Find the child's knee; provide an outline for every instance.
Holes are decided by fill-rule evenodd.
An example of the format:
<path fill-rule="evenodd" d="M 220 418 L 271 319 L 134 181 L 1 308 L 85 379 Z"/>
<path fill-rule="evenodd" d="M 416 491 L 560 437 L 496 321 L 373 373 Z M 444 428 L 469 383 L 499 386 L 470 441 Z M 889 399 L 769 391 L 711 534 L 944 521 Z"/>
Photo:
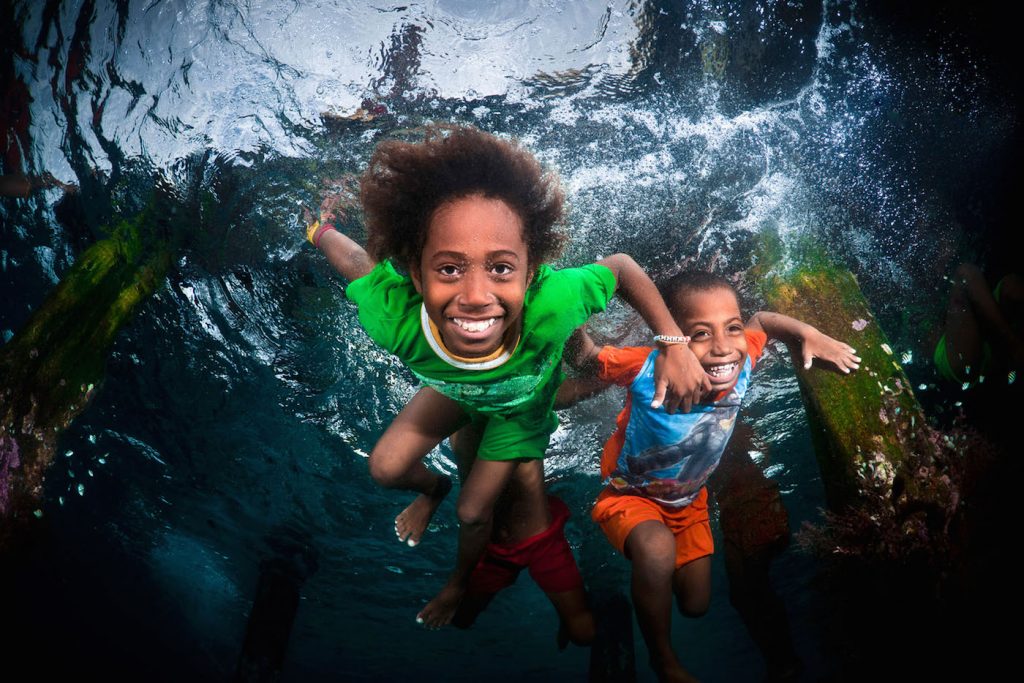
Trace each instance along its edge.
<path fill-rule="evenodd" d="M 999 286 L 999 299 L 1001 304 L 1005 304 L 1011 306 L 1019 306 L 1024 304 L 1024 279 L 1015 274 L 1009 274 L 1003 278 Z"/>
<path fill-rule="evenodd" d="M 456 512 L 460 525 L 467 526 L 477 526 L 485 524 L 491 520 L 491 507 L 474 500 L 467 500 L 460 496 L 456 506 Z"/>
<path fill-rule="evenodd" d="M 588 646 L 592 644 L 596 635 L 596 625 L 592 611 L 587 611 L 568 619 L 563 622 L 568 638 L 574 645 L 581 646 Z"/>
<path fill-rule="evenodd" d="M 680 613 L 687 617 L 694 618 L 702 617 L 708 611 L 710 603 L 710 592 L 700 591 L 696 594 L 682 595 L 677 595 L 677 605 Z"/>
<path fill-rule="evenodd" d="M 644 522 L 636 526 L 626 539 L 625 546 L 626 554 L 634 565 L 634 571 L 640 570 L 647 571 L 671 572 L 675 569 L 676 547 L 675 538 L 671 531 L 663 524 L 656 522 Z"/>
<path fill-rule="evenodd" d="M 984 275 L 979 267 L 971 263 L 962 263 L 956 268 L 953 280 L 955 284 L 960 284 L 969 285 L 975 283 L 984 283 Z"/>
<path fill-rule="evenodd" d="M 369 474 L 376 484 L 385 487 L 392 487 L 397 485 L 400 481 L 404 472 L 396 463 L 393 459 L 386 457 L 388 456 L 375 448 L 370 454 L 368 460 Z"/>

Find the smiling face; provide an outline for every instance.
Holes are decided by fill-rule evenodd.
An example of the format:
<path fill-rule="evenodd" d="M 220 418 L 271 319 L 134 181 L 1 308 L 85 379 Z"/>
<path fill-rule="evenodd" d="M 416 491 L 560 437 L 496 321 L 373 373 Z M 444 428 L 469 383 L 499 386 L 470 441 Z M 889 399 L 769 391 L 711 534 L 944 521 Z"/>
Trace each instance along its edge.
<path fill-rule="evenodd" d="M 690 348 L 701 363 L 711 383 L 713 394 L 730 389 L 735 384 L 747 355 L 747 344 L 744 332 L 744 325 L 736 296 L 729 288 L 716 287 L 708 290 L 691 291 L 675 295 L 671 304 L 672 314 L 683 333 L 691 337 Z"/>
<path fill-rule="evenodd" d="M 532 274 L 528 262 L 528 253 L 521 219 L 504 201 L 473 195 L 443 203 L 433 214 L 419 264 L 410 264 L 410 274 L 417 291 L 422 295 L 427 314 L 438 329 L 448 350 L 461 357 L 478 358 L 491 354 L 506 340 L 513 343 L 519 334 L 524 297 Z"/>

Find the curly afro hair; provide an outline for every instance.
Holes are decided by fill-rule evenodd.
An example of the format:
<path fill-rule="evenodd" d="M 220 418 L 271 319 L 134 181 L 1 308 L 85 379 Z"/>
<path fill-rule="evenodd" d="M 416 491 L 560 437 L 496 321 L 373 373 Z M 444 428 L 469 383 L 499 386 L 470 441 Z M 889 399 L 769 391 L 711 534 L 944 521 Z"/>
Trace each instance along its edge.
<path fill-rule="evenodd" d="M 562 219 L 564 196 L 554 173 L 545 173 L 534 156 L 517 145 L 469 126 L 426 126 L 422 142 L 391 140 L 378 144 L 360 181 L 360 187 L 368 237 L 367 250 L 376 261 L 391 259 L 401 267 L 419 263 L 431 220 L 438 207 L 451 200 L 476 195 L 504 201 L 521 219 L 531 267 L 558 258 L 567 237 L 556 227 Z"/>

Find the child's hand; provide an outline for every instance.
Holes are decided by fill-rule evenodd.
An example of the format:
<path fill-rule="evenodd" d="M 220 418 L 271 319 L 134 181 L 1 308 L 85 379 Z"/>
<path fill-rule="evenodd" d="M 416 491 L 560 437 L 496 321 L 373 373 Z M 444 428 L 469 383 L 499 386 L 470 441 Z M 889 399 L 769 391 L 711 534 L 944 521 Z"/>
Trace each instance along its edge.
<path fill-rule="evenodd" d="M 690 412 L 693 404 L 698 403 L 703 395 L 711 390 L 710 381 L 703 367 L 692 351 L 685 345 L 671 345 L 662 349 L 655 361 L 654 379 L 655 383 L 655 394 L 651 404 L 651 408 L 657 408 L 664 403 L 668 413 L 673 414 L 679 407 L 684 412 Z"/>
<path fill-rule="evenodd" d="M 815 358 L 832 363 L 839 371 L 846 373 L 859 368 L 861 358 L 855 355 L 856 351 L 850 346 L 826 335 L 814 328 L 802 338 L 802 357 L 804 369 L 810 369 Z"/>
<path fill-rule="evenodd" d="M 358 206 L 358 182 L 355 176 L 350 173 L 338 179 L 327 179 L 323 181 L 324 197 L 320 204 L 318 216 L 315 217 L 309 207 L 303 207 L 304 222 L 306 226 L 307 238 L 312 241 L 309 229 L 316 220 L 321 224 L 333 223 L 339 220 L 345 220 L 349 212 Z"/>

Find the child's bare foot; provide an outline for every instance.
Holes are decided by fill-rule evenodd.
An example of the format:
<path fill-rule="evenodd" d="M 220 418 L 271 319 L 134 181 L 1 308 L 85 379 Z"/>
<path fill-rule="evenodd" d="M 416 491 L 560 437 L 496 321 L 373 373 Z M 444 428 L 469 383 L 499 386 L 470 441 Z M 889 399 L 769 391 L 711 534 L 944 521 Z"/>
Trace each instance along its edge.
<path fill-rule="evenodd" d="M 651 666 L 657 676 L 660 683 L 698 683 L 698 680 L 682 667 L 677 658 L 673 655 L 660 658 L 652 655 L 650 661 Z"/>
<path fill-rule="evenodd" d="M 450 623 L 465 593 L 465 588 L 456 585 L 448 584 L 417 614 L 417 622 L 429 628 L 435 629 Z"/>
<path fill-rule="evenodd" d="M 395 518 L 395 531 L 400 542 L 406 543 L 411 547 L 416 546 L 420 541 L 434 513 L 452 487 L 451 480 L 447 475 L 439 474 L 433 491 L 428 494 L 421 494 Z"/>

